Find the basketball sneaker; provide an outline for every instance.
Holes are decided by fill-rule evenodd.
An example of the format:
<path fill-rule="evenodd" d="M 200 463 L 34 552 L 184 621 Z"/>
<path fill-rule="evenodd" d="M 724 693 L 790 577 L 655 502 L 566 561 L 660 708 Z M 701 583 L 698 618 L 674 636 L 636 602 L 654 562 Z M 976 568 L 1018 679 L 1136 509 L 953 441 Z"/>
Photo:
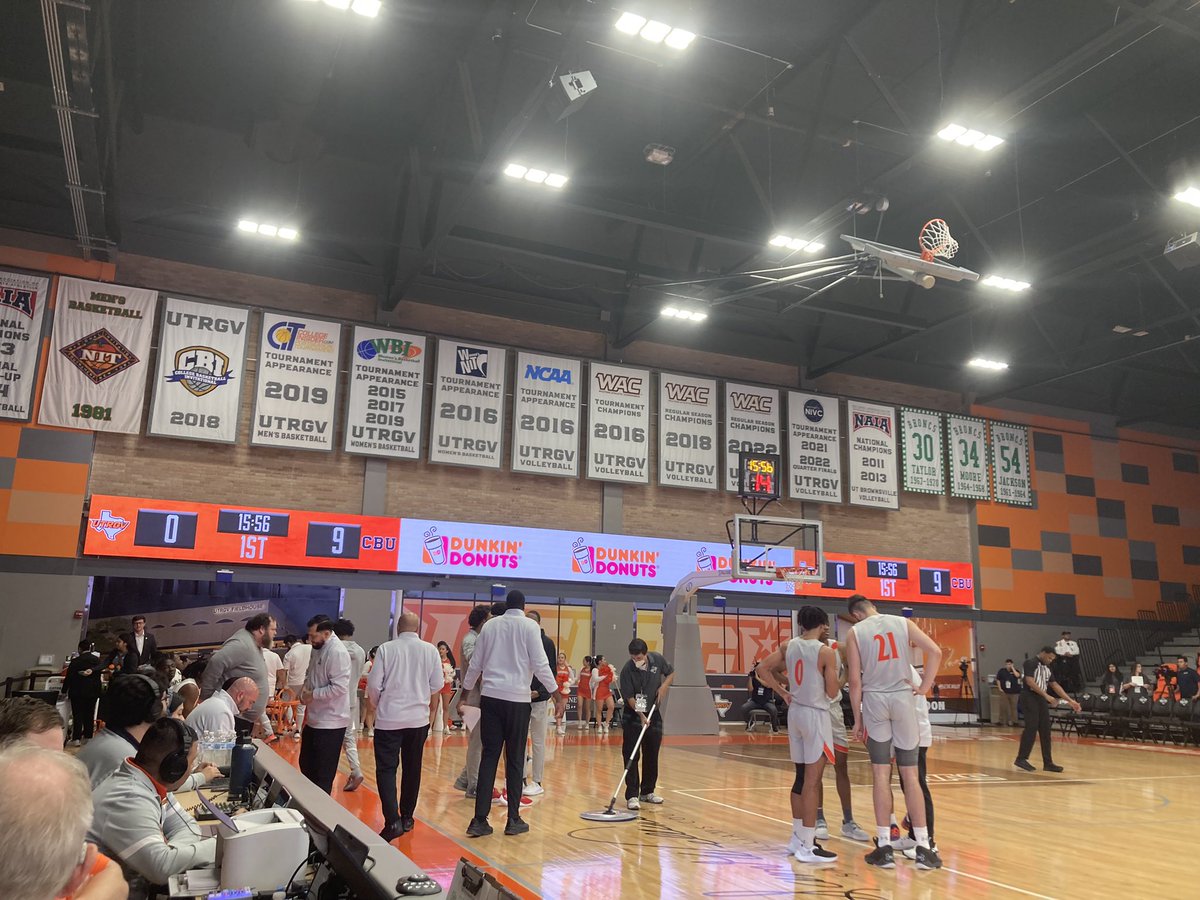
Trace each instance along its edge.
<path fill-rule="evenodd" d="M 837 854 L 831 851 L 826 850 L 818 844 L 814 842 L 812 847 L 799 846 L 793 854 L 793 858 L 799 862 L 811 864 L 829 863 L 836 862 L 837 858 Z"/>
<path fill-rule="evenodd" d="M 815 830 L 815 837 L 819 839 L 829 839 L 830 836 L 827 823 L 824 818 L 819 817 L 816 821 Z"/>
<path fill-rule="evenodd" d="M 507 805 L 508 801 L 507 789 L 502 790 L 494 788 L 492 801 L 493 805 Z M 525 808 L 532 805 L 533 801 L 530 797 L 522 796 L 520 800 L 520 807 Z"/>
<path fill-rule="evenodd" d="M 851 840 L 862 842 L 870 842 L 871 839 L 868 833 L 863 830 L 855 821 L 850 821 L 843 824 L 841 830 L 842 836 Z"/>
<path fill-rule="evenodd" d="M 892 840 L 891 845 L 894 850 L 903 852 L 916 847 L 917 843 L 914 839 L 906 836 L 902 836 Z"/>
<path fill-rule="evenodd" d="M 932 847 L 928 848 L 918 845 L 915 849 L 917 869 L 931 870 L 940 869 L 943 864 L 936 850 Z"/>
<path fill-rule="evenodd" d="M 786 851 L 788 855 L 793 855 L 801 848 L 800 837 L 793 831 L 789 840 Z"/>
<path fill-rule="evenodd" d="M 902 851 L 904 857 L 915 862 L 917 859 L 916 846 Z M 939 851 L 935 842 L 931 840 L 930 847 L 936 854 Z"/>
<path fill-rule="evenodd" d="M 894 844 L 900 837 L 900 830 L 897 824 L 891 824 L 890 828 L 889 837 L 890 841 Z"/>
<path fill-rule="evenodd" d="M 864 857 L 867 864 L 876 867 L 890 869 L 895 867 L 895 863 L 893 850 L 891 846 L 879 846 L 877 845 L 875 849 Z"/>

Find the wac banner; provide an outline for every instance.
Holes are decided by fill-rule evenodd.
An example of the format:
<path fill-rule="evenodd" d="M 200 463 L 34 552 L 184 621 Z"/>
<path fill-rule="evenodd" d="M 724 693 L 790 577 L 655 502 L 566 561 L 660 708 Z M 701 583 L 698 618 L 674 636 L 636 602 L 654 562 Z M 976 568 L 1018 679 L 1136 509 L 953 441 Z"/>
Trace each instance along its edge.
<path fill-rule="evenodd" d="M 838 398 L 798 392 L 788 392 L 788 426 L 789 498 L 806 501 L 842 503 L 840 403 Z"/>
<path fill-rule="evenodd" d="M 49 299 L 49 279 L 34 275 L 0 270 L 0 418 L 27 421 L 31 418 L 33 393 L 37 375 L 45 308 Z"/>
<path fill-rule="evenodd" d="M 501 465 L 507 354 L 506 350 L 469 341 L 439 339 L 429 455 L 429 462 L 500 469 Z"/>
<path fill-rule="evenodd" d="M 941 413 L 920 409 L 900 408 L 900 421 L 901 450 L 903 462 L 902 473 L 904 491 L 941 494 L 945 492 L 943 444 L 943 419 Z"/>
<path fill-rule="evenodd" d="M 348 453 L 394 458 L 419 459 L 422 437 L 424 378 L 428 341 L 426 337 L 359 325 L 354 327 L 347 399 L 344 448 Z"/>
<path fill-rule="evenodd" d="M 579 447 L 582 365 L 579 361 L 540 354 L 518 352 L 513 401 L 513 439 L 511 467 L 514 472 L 575 477 L 579 474 Z"/>
<path fill-rule="evenodd" d="M 990 425 L 994 491 L 994 500 L 1014 505 L 1029 506 L 1033 503 L 1028 447 L 1028 429 L 1022 426 L 992 421 Z"/>
<path fill-rule="evenodd" d="M 851 400 L 847 400 L 847 416 L 849 428 L 849 446 L 848 463 L 850 492 L 849 499 L 851 504 L 865 506 L 895 509 L 899 508 L 896 457 L 896 416 L 893 408 Z"/>
<path fill-rule="evenodd" d="M 140 432 L 153 324 L 157 303 L 156 291 L 62 277 L 58 286 L 53 339 L 39 416 L 39 424 L 106 432 L 135 433 Z"/>
<path fill-rule="evenodd" d="M 725 491 L 736 492 L 738 488 L 738 452 L 743 452 L 780 454 L 779 417 L 779 391 L 775 389 L 726 382 L 725 387 Z"/>
<path fill-rule="evenodd" d="M 170 437 L 235 443 L 237 438 L 241 400 L 241 380 L 244 375 L 249 309 L 167 296 L 165 300 L 148 434 Z"/>
<path fill-rule="evenodd" d="M 593 479 L 644 484 L 649 482 L 648 438 L 650 421 L 649 371 L 593 362 L 589 366 L 589 454 L 588 477 Z"/>
<path fill-rule="evenodd" d="M 251 444 L 283 448 L 332 451 L 341 337 L 341 325 L 295 313 L 284 313 L 267 310 L 263 314 L 259 351 L 255 407 L 252 421 Z"/>
<path fill-rule="evenodd" d="M 659 483 L 663 485 L 718 490 L 717 427 L 717 386 L 716 381 L 666 373 L 659 373 Z"/>
<path fill-rule="evenodd" d="M 991 500 L 988 467 L 987 421 L 969 416 L 947 415 L 946 446 L 950 471 L 950 492 L 953 497 L 968 499 Z"/>

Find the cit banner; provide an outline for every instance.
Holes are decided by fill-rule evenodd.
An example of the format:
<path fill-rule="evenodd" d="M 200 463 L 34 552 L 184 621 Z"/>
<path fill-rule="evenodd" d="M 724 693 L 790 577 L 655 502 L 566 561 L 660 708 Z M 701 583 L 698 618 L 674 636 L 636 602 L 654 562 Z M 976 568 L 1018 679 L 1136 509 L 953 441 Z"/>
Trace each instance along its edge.
<path fill-rule="evenodd" d="M 346 416 L 344 448 L 347 453 L 405 459 L 419 459 L 422 438 L 424 379 L 428 342 L 426 337 L 359 325 L 354 327 L 348 389 L 346 393 Z"/>
<path fill-rule="evenodd" d="M 540 354 L 518 352 L 513 402 L 513 422 L 512 471 L 526 473 L 578 477 L 582 365 L 579 361 Z"/>
<path fill-rule="evenodd" d="M 264 311 L 259 346 L 255 409 L 250 444 L 295 449 L 332 451 L 341 340 L 341 325 L 299 314 Z"/>
<path fill-rule="evenodd" d="M 500 469 L 502 459 L 503 419 L 507 350 L 469 341 L 439 339 L 429 458 L 430 462 Z"/>
<path fill-rule="evenodd" d="M 717 436 L 717 386 L 716 381 L 666 373 L 659 373 L 659 483 L 668 486 L 718 490 Z"/>
<path fill-rule="evenodd" d="M 33 395 L 37 376 L 45 309 L 49 299 L 49 278 L 29 274 L 0 270 L 0 418 L 27 421 L 31 418 Z"/>

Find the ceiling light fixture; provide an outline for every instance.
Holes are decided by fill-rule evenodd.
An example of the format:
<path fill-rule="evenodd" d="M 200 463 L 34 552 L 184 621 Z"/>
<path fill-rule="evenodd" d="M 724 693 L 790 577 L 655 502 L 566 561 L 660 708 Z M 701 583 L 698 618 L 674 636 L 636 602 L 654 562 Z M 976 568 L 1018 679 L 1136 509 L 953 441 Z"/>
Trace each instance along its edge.
<path fill-rule="evenodd" d="M 954 123 L 950 123 L 937 132 L 937 136 L 944 141 L 953 142 L 966 147 L 973 147 L 980 151 L 989 151 L 1005 142 L 1003 138 L 985 133 L 976 129 L 971 129 Z"/>
<path fill-rule="evenodd" d="M 280 226 L 270 223 L 262 223 L 248 219 L 241 219 L 237 221 L 236 230 L 249 234 L 280 239 L 288 241 L 294 241 L 300 236 L 296 228 L 288 226 Z"/>
<path fill-rule="evenodd" d="M 1173 199 L 1195 206 L 1200 207 L 1200 188 L 1191 186 L 1175 194 Z"/>
<path fill-rule="evenodd" d="M 667 318 L 677 318 L 685 321 L 700 322 L 708 318 L 708 314 L 702 311 L 676 307 L 672 306 L 666 306 L 661 311 L 661 316 Z"/>
<path fill-rule="evenodd" d="M 623 12 L 615 24 L 617 30 L 630 35 L 636 35 L 647 22 L 646 18 L 631 12 Z"/>
<path fill-rule="evenodd" d="M 543 170 L 531 168 L 524 175 L 524 180 L 536 184 L 540 184 L 545 182 L 550 173 Z"/>
<path fill-rule="evenodd" d="M 347 10 L 350 6 L 352 0 L 324 0 L 324 3 L 332 8 L 343 11 Z"/>
<path fill-rule="evenodd" d="M 681 50 L 687 49 L 697 37 L 696 33 L 656 20 L 650 19 L 632 12 L 622 12 L 614 26 L 617 30 L 629 35 L 638 35 L 652 44 L 664 44 L 672 49 Z"/>
<path fill-rule="evenodd" d="M 541 184 L 552 189 L 560 189 L 568 183 L 569 176 L 540 169 L 528 167 L 518 162 L 510 162 L 503 170 L 503 174 L 511 178 L 528 182 L 534 184 Z"/>
<path fill-rule="evenodd" d="M 353 0 L 351 6 L 351 10 L 356 13 L 365 17 L 374 18 L 378 16 L 382 6 L 381 0 Z"/>
<path fill-rule="evenodd" d="M 654 143 L 650 143 L 644 149 L 644 158 L 650 163 L 663 166 L 669 165 L 673 161 L 675 154 L 675 148 L 665 145 Z"/>
<path fill-rule="evenodd" d="M 992 274 L 984 278 L 980 283 L 984 286 L 997 288 L 1015 292 L 1023 292 L 1031 287 L 1030 283 Z"/>
<path fill-rule="evenodd" d="M 245 219 L 240 219 L 237 224 L 237 228 L 242 231 L 254 233 L 258 231 L 258 223 L 254 221 Z"/>
<path fill-rule="evenodd" d="M 770 246 L 780 248 L 785 248 L 792 251 L 798 251 L 803 250 L 809 253 L 815 253 L 819 252 L 825 248 L 824 243 L 795 238 L 785 234 L 776 234 L 768 242 Z"/>
<path fill-rule="evenodd" d="M 968 365 L 972 367 L 993 371 L 1001 371 L 1005 370 L 1010 366 L 1007 362 L 992 360 L 980 357 L 969 360 Z"/>

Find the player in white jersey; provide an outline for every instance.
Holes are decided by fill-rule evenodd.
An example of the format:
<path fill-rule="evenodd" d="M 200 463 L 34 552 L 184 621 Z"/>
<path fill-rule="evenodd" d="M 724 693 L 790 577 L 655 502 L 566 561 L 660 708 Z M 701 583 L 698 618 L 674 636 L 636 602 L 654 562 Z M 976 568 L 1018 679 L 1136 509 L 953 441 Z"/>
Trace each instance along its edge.
<path fill-rule="evenodd" d="M 837 855 L 815 843 L 815 830 L 819 788 L 826 758 L 833 761 L 832 736 L 829 703 L 839 693 L 836 653 L 822 642 L 828 627 L 828 615 L 817 607 L 805 606 L 799 612 L 801 635 L 770 654 L 759 663 L 755 673 L 761 682 L 781 694 L 788 705 L 789 746 L 796 773 L 790 796 L 794 830 L 787 849 L 798 861 L 808 863 L 826 863 L 836 861 Z M 788 686 L 783 685 L 781 676 L 786 676 Z"/>
<path fill-rule="evenodd" d="M 931 795 L 927 781 L 927 751 L 932 745 L 932 729 L 929 714 L 928 702 L 925 696 L 917 694 L 914 699 L 918 722 L 919 738 L 918 778 L 923 796 L 930 847 L 937 851 L 934 826 L 934 809 Z M 914 688 L 918 688 L 922 679 L 922 674 L 913 666 L 910 681 Z M 902 851 L 906 858 L 916 860 L 915 846 Z M 909 823 L 908 816 L 905 823 Z"/>
<path fill-rule="evenodd" d="M 830 628 L 826 626 L 823 641 L 835 651 L 836 656 L 839 691 L 838 696 L 829 701 L 834 757 L 835 781 L 843 815 L 841 833 L 844 838 L 869 843 L 870 837 L 853 819 L 851 785 L 848 768 L 848 739 L 842 707 L 841 689 L 846 683 L 845 647 L 828 637 Z M 820 787 L 816 836 L 824 840 L 830 836 L 823 808 L 824 793 L 823 782 Z"/>
<path fill-rule="evenodd" d="M 927 695 L 943 656 L 939 646 L 908 618 L 880 614 L 873 604 L 860 594 L 849 598 L 849 613 L 856 621 L 846 641 L 855 739 L 866 740 L 873 776 L 873 798 L 878 838 L 876 849 L 866 856 L 867 864 L 889 869 L 895 865 L 890 835 L 891 794 L 891 758 L 894 753 L 914 834 L 918 869 L 940 869 L 942 862 L 930 845 L 917 769 L 920 738 L 913 693 Z M 914 689 L 910 683 L 911 665 L 910 645 L 923 653 L 926 670 L 919 686 Z"/>

